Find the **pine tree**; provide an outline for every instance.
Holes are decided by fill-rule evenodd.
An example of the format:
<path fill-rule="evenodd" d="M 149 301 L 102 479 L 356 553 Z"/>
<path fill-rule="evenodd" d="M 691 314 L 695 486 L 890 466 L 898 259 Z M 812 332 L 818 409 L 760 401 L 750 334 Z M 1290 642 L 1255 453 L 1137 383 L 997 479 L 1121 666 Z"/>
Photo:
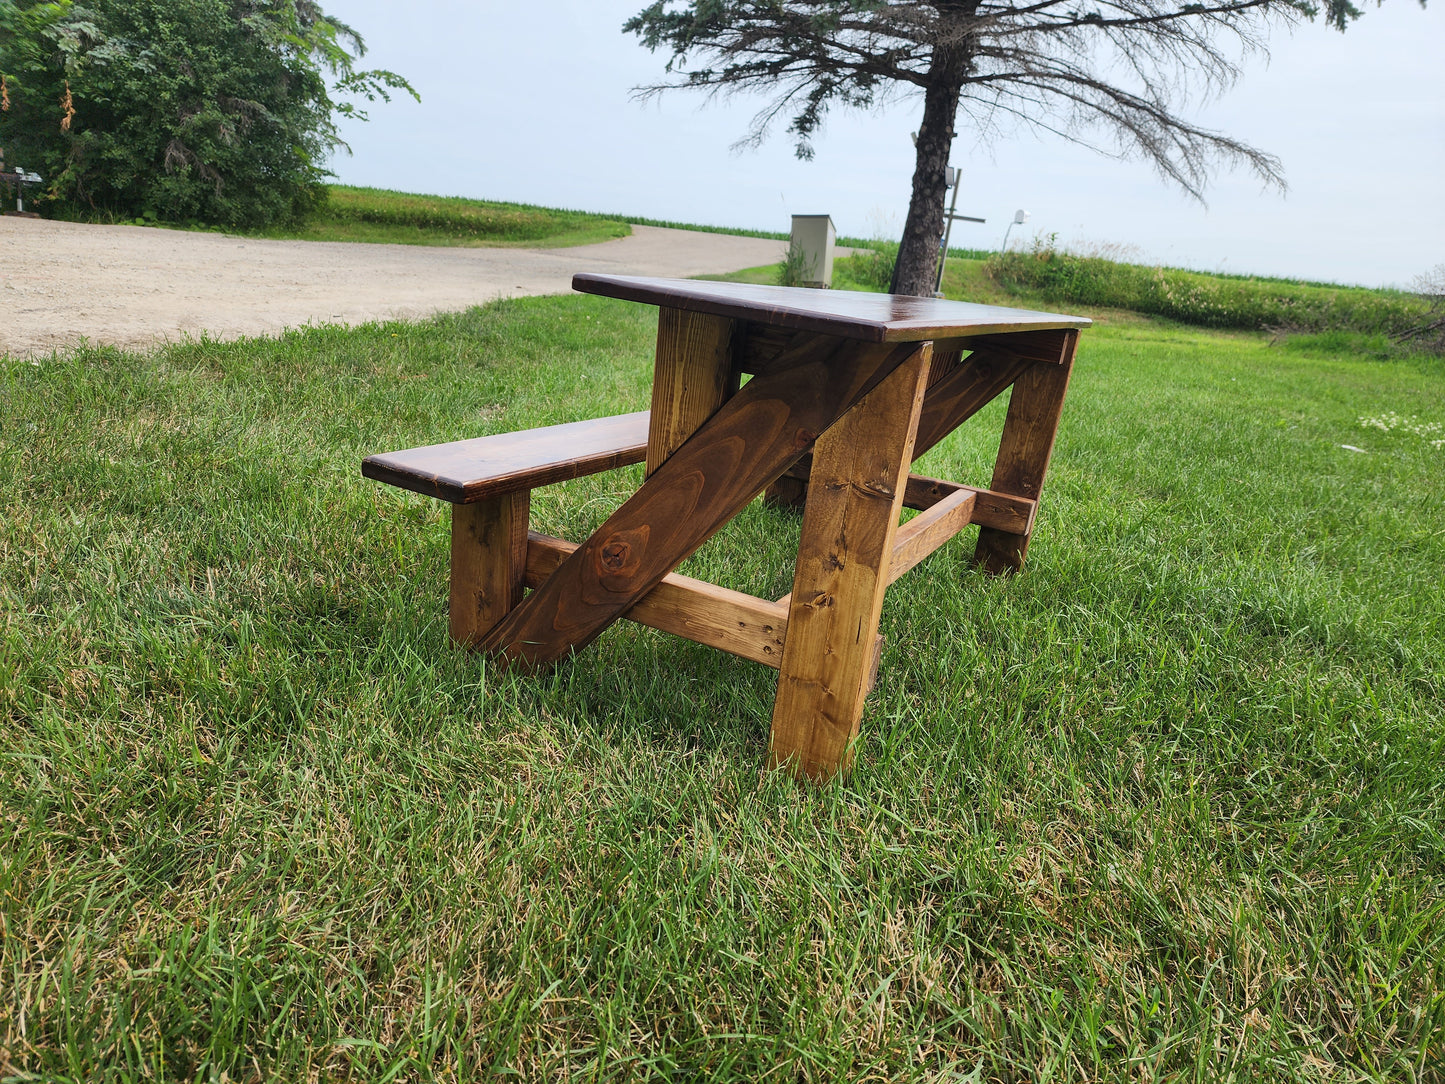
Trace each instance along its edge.
<path fill-rule="evenodd" d="M 1102 133 L 1119 154 L 1141 156 L 1172 182 L 1199 199 L 1216 164 L 1242 165 L 1272 184 L 1284 185 L 1279 161 L 1257 148 L 1189 122 L 1183 111 L 1195 95 L 1219 93 L 1239 76 L 1244 58 L 1263 48 L 1270 27 L 1320 15 L 1307 0 L 723 0 L 656 0 L 623 26 L 652 50 L 668 50 L 670 80 L 636 89 L 644 97 L 674 88 L 762 92 L 768 100 L 744 142 L 760 142 L 775 119 L 786 114 L 799 158 L 812 158 L 812 141 L 831 106 L 873 109 L 909 91 L 923 97 L 911 198 L 892 284 L 892 293 L 931 295 L 943 225 L 946 170 L 960 112 L 981 136 L 996 135 L 1000 118 L 1011 118 L 1085 144 Z M 1361 13 L 1347 0 L 1326 0 L 1325 19 L 1340 30 Z"/>

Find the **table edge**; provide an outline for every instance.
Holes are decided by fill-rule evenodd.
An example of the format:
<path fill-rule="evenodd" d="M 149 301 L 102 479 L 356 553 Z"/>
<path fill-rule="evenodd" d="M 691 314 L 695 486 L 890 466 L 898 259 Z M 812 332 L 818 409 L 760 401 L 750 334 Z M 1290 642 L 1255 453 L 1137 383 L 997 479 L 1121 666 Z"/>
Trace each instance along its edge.
<path fill-rule="evenodd" d="M 580 272 L 573 275 L 572 286 L 574 291 L 664 307 L 672 307 L 795 330 L 842 336 L 868 342 L 911 342 L 1057 330 L 1082 330 L 1093 326 L 1092 318 L 1049 313 L 1037 314 L 1057 318 L 1031 322 L 1024 326 L 1010 321 L 939 325 L 924 324 L 893 326 L 877 321 L 841 316 L 821 317 L 813 313 L 781 307 L 751 316 L 738 314 L 738 304 L 701 297 L 663 299 L 661 289 L 644 283 L 657 280 L 642 276 L 623 276 L 592 272 Z M 669 299 L 687 303 L 668 305 Z M 1013 310 L 1032 313 L 1036 310 Z"/>

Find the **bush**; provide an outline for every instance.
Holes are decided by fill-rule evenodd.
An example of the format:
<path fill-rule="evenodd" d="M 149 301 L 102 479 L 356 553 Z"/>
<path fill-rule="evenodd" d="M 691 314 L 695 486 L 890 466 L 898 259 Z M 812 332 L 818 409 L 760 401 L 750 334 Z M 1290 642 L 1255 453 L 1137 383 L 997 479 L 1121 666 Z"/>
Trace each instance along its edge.
<path fill-rule="evenodd" d="M 803 286 L 811 280 L 811 263 L 805 250 L 797 242 L 792 242 L 783 259 L 777 266 L 776 278 L 779 285 L 787 287 Z"/>
<path fill-rule="evenodd" d="M 898 242 L 873 242 L 868 245 L 868 251 L 835 261 L 835 279 L 843 280 L 839 285 L 852 285 L 867 291 L 885 293 L 889 291 L 899 248 Z"/>
<path fill-rule="evenodd" d="M 360 37 L 308 0 L 93 0 L 89 8 L 32 0 L 0 0 L 0 72 L 5 78 L 10 107 L 0 113 L 0 139 L 13 161 L 43 174 L 48 185 L 35 204 L 55 215 L 177 221 L 255 227 L 302 219 L 324 198 L 325 157 L 341 143 L 334 118 L 365 115 L 332 94 L 387 98 L 389 88 L 411 89 L 400 77 L 385 71 L 356 71 L 353 61 L 365 51 Z"/>
<path fill-rule="evenodd" d="M 1429 305 L 1422 297 L 1404 292 L 1206 274 L 1176 269 L 1128 264 L 1060 251 L 1051 237 L 1036 241 L 1030 250 L 995 253 L 986 263 L 987 274 L 1004 289 L 1034 293 L 1051 302 L 1106 306 L 1165 316 L 1187 323 L 1207 327 L 1315 332 L 1338 330 L 1372 334 L 1399 335 L 1419 325 Z"/>

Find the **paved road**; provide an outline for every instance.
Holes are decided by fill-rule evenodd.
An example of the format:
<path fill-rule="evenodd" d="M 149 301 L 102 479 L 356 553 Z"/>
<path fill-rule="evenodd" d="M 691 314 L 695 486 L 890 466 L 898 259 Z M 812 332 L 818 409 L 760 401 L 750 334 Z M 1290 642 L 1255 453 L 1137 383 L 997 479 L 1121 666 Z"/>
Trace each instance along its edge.
<path fill-rule="evenodd" d="M 569 292 L 571 275 L 583 271 L 680 277 L 737 270 L 782 259 L 784 242 L 689 231 L 635 226 L 629 238 L 567 249 L 448 248 L 395 245 L 263 240 L 131 226 L 102 226 L 0 217 L 0 354 L 30 355 L 89 341 L 136 347 L 204 332 L 219 338 L 275 333 L 287 327 L 312 323 L 356 323 L 460 309 L 504 297 Z"/>

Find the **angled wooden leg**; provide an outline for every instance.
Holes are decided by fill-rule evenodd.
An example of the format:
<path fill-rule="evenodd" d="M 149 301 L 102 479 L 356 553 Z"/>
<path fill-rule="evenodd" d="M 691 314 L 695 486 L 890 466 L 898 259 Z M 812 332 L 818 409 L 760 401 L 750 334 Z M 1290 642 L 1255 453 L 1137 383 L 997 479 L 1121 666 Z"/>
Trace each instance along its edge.
<path fill-rule="evenodd" d="M 813 446 L 814 441 L 894 370 L 919 352 L 917 344 L 868 343 L 817 334 L 791 348 L 773 371 L 749 381 L 663 462 L 635 494 L 553 572 L 549 578 L 484 637 L 484 647 L 504 662 L 533 667 L 544 665 L 592 641 L 739 512 L 764 487 Z"/>
<path fill-rule="evenodd" d="M 775 766 L 787 765 L 800 777 L 824 779 L 847 767 L 876 664 L 876 636 L 932 350 L 927 343 L 836 424 L 816 443 L 772 724 L 770 759 Z"/>
<path fill-rule="evenodd" d="M 990 490 L 1038 501 L 1046 475 L 1072 367 L 1078 333 L 1070 331 L 1059 363 L 1036 362 L 1014 382 Z M 995 575 L 1017 571 L 1023 564 L 1032 532 L 1017 534 L 984 526 L 980 531 L 974 561 Z"/>
<path fill-rule="evenodd" d="M 529 492 L 525 490 L 470 504 L 452 505 L 449 628 L 452 639 L 465 646 L 477 646 L 485 634 L 518 604 L 522 596 L 522 579 L 526 566 L 529 507 Z"/>

